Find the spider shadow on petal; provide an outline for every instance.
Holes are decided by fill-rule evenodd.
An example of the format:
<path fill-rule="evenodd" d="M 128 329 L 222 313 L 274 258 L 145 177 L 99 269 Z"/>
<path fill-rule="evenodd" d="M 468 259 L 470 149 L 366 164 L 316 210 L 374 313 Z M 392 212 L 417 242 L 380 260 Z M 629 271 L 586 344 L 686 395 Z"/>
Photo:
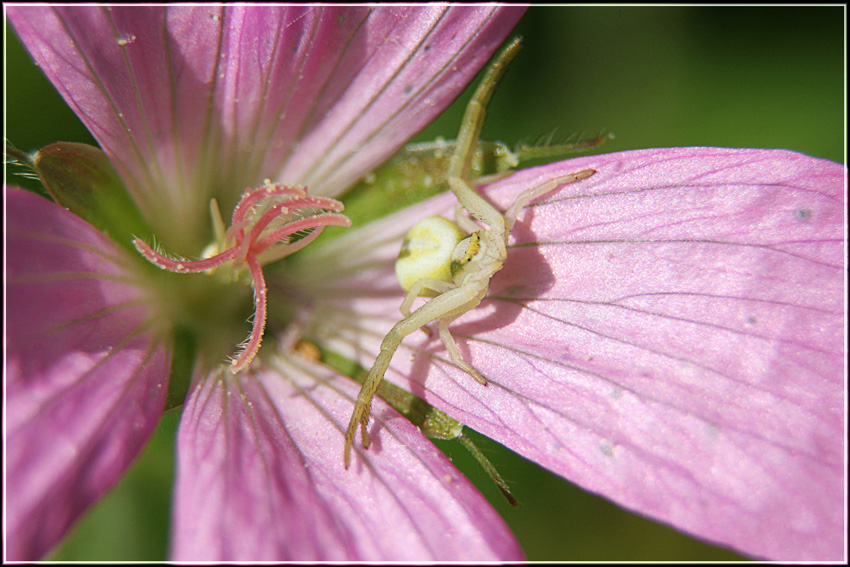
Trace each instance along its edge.
<path fill-rule="evenodd" d="M 463 359 L 476 367 L 476 362 L 469 349 L 470 339 L 485 333 L 507 328 L 516 321 L 526 303 L 544 295 L 555 283 L 555 275 L 537 245 L 509 246 L 507 261 L 504 268 L 492 278 L 489 292 L 480 305 L 471 311 L 477 314 L 486 313 L 472 320 L 468 314 L 464 314 L 449 327 L 456 340 Z M 410 369 L 408 387 L 412 393 L 422 397 L 425 392 L 424 381 L 427 377 L 434 357 L 445 358 L 445 365 L 455 366 L 447 357 L 447 352 L 437 333 L 436 324 L 432 322 L 428 327 L 429 336 L 408 342 L 407 346 L 415 358 Z M 511 232 L 519 242 L 533 242 L 536 238 L 529 225 L 535 208 L 525 210 Z M 477 368 L 486 378 L 487 368 Z"/>

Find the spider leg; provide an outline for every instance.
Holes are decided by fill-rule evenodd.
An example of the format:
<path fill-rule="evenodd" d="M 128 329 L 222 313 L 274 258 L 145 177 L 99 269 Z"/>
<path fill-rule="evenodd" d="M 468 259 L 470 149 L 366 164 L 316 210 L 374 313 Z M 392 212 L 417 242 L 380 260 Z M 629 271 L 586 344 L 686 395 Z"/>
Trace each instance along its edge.
<path fill-rule="evenodd" d="M 508 65 L 518 53 L 521 41 L 517 38 L 503 50 L 489 68 L 467 106 L 453 153 L 449 160 L 447 179 L 449 186 L 465 209 L 475 218 L 485 223 L 494 231 L 502 237 L 505 233 L 504 217 L 469 185 L 474 152 L 476 151 L 486 113 L 486 107 L 492 96 L 499 81 L 506 71 Z"/>
<path fill-rule="evenodd" d="M 470 234 L 481 230 L 481 227 L 473 221 L 465 214 L 464 209 L 458 201 L 455 206 L 455 224 L 464 231 Z"/>
<path fill-rule="evenodd" d="M 592 175 L 597 172 L 592 169 L 586 169 L 578 172 L 557 177 L 546 181 L 532 188 L 526 190 L 521 193 L 507 210 L 504 216 L 507 232 L 505 233 L 506 237 L 511 231 L 522 208 L 533 200 L 550 192 L 563 185 L 575 182 L 584 179 Z"/>
<path fill-rule="evenodd" d="M 421 278 L 415 282 L 407 293 L 405 298 L 400 308 L 401 313 L 407 318 L 410 314 L 410 308 L 414 300 L 420 296 L 421 291 L 425 288 L 431 289 L 441 294 L 457 287 L 454 283 L 445 282 L 441 280 L 433 278 Z"/>
<path fill-rule="evenodd" d="M 421 291 L 425 288 L 429 288 L 439 293 L 443 293 L 457 287 L 455 284 L 446 282 L 433 278 L 421 278 L 415 282 L 408 292 L 400 308 L 401 313 L 405 317 L 410 316 L 410 309 L 415 299 L 419 296 Z M 428 337 L 433 336 L 431 331 L 427 326 L 423 326 L 419 329 Z"/>
<path fill-rule="evenodd" d="M 447 326 L 463 314 L 461 313 L 450 317 L 446 317 L 440 320 L 438 327 L 440 337 L 454 363 L 460 368 L 469 374 L 483 385 L 487 385 L 487 380 L 470 364 L 463 359 L 456 343 Z M 476 298 L 465 307 L 466 310 L 471 310 L 480 303 L 480 299 Z"/>
<path fill-rule="evenodd" d="M 366 429 L 371 407 L 371 402 L 395 353 L 404 337 L 432 321 L 454 316 L 455 318 L 480 302 L 480 289 L 476 286 L 461 286 L 444 292 L 416 310 L 393 327 L 382 341 L 380 352 L 373 366 L 365 380 L 358 395 L 345 437 L 344 456 L 344 464 L 347 469 L 350 459 L 350 451 L 359 424 L 364 448 L 368 448 L 370 443 Z"/>

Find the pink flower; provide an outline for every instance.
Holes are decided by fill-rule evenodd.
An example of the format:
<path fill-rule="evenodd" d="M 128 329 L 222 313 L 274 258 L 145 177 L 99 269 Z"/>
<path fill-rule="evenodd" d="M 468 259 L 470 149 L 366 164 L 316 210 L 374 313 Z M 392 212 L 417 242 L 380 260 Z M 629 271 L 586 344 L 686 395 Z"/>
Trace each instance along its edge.
<path fill-rule="evenodd" d="M 7 191 L 9 339 L 7 357 L 8 559 L 31 560 L 44 555 L 92 503 L 115 484 L 149 437 L 166 404 L 166 395 L 188 379 L 177 370 L 193 354 L 193 375 L 181 425 L 172 558 L 201 560 L 318 559 L 522 559 L 521 550 L 501 519 L 476 490 L 417 429 L 381 404 L 376 405 L 393 436 L 384 435 L 369 467 L 343 470 L 341 422 L 347 421 L 358 386 L 326 369 L 300 370 L 281 350 L 273 331 L 265 334 L 269 356 L 234 378 L 221 363 L 247 334 L 245 319 L 251 312 L 251 286 L 208 275 L 173 274 L 156 270 L 137 253 L 120 223 L 107 223 L 112 241 L 78 216 L 33 194 Z M 336 196 L 384 160 L 453 100 L 495 51 L 524 10 L 494 7 L 287 8 L 199 6 L 194 8 L 86 7 L 10 7 L 9 18 L 41 67 L 96 136 L 128 190 L 145 234 L 169 252 L 197 258 L 211 239 L 210 198 L 230 212 L 245 189 L 261 186 L 266 178 L 308 187 L 311 195 Z M 270 301 L 273 325 L 286 318 L 277 311 L 295 299 L 280 295 Z M 241 257 L 253 270 L 261 249 Z M 103 214 L 133 217 L 127 210 Z M 328 381 L 315 381 L 315 372 L 323 372 Z M 237 243 L 259 241 L 237 236 Z"/>
<path fill-rule="evenodd" d="M 479 189 L 503 210 L 521 190 L 558 175 L 593 167 L 595 176 L 549 194 L 523 211 L 511 237 L 507 265 L 493 280 L 487 299 L 451 326 L 463 353 L 491 382 L 484 388 L 451 363 L 441 343 L 424 335 L 407 337 L 385 377 L 468 425 L 587 489 L 693 534 L 755 556 L 781 560 L 840 560 L 844 542 L 844 223 L 846 170 L 837 164 L 784 151 L 674 148 L 591 156 L 523 171 Z M 359 385 L 318 363 L 290 353 L 291 335 L 303 334 L 368 368 L 404 297 L 391 271 L 401 240 L 414 221 L 431 214 L 452 215 L 453 195 L 438 196 L 294 256 L 281 270 L 267 269 L 270 323 L 258 361 L 234 378 L 220 361 L 247 332 L 244 319 L 251 288 L 204 275 L 176 275 L 152 269 L 123 241 L 116 244 L 73 214 L 32 194 L 8 191 L 8 542 L 10 559 L 34 559 L 48 550 L 82 511 L 113 485 L 145 442 L 163 410 L 170 363 L 186 354 L 172 345 L 177 331 L 194 338 L 195 370 L 179 430 L 173 559 L 521 559 L 521 551 L 495 512 L 419 431 L 381 400 L 373 402 L 370 450 L 357 446 L 351 468 L 342 466 L 343 435 Z M 201 8 L 190 10 L 17 8 L 9 17 L 41 66 L 95 133 L 122 177 L 149 228 L 166 250 L 197 258 L 211 237 L 208 202 L 214 196 L 230 212 L 245 188 L 261 185 L 264 178 L 308 187 L 310 195 L 337 196 L 434 116 L 485 61 L 519 15 L 513 10 L 416 8 L 291 13 L 263 8 Z M 408 61 L 413 44 L 429 54 Z"/>

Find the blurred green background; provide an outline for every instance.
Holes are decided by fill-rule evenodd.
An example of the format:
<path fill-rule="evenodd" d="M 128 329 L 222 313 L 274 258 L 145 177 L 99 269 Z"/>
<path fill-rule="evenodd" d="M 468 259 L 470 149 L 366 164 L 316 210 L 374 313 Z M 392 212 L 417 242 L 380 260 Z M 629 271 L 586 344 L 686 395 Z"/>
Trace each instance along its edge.
<path fill-rule="evenodd" d="M 674 146 L 715 146 L 789 149 L 844 163 L 845 118 L 844 91 L 844 6 L 825 7 L 532 7 L 516 29 L 526 44 L 492 101 L 483 137 L 509 143 L 544 136 L 556 129 L 556 138 L 579 134 L 589 138 L 603 130 L 616 133 L 598 152 Z M 707 544 L 630 513 L 543 470 L 478 435 L 474 437 L 512 487 L 521 505 L 512 509 L 459 445 L 444 442 L 439 444 L 487 495 L 516 533 L 530 560 L 721 560 L 738 558 L 733 552 Z M 59 560 L 153 560 L 166 558 L 174 439 L 178 416 L 166 415 L 149 448 L 114 492 L 84 518 L 51 558 Z M 95 142 L 25 54 L 13 34 L 8 34 L 6 49 L 6 136 L 21 149 L 32 150 L 58 140 Z M 439 135 L 454 138 L 469 92 L 415 140 L 430 140 Z"/>

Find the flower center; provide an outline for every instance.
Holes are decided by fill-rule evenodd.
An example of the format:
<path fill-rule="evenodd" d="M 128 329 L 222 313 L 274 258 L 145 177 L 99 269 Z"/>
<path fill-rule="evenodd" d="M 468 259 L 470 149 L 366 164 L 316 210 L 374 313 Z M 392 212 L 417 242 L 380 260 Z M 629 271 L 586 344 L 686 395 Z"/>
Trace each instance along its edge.
<path fill-rule="evenodd" d="M 228 264 L 234 277 L 245 267 L 249 270 L 254 292 L 254 314 L 251 334 L 240 346 L 240 350 L 232 358 L 230 368 L 234 374 L 248 367 L 260 348 L 267 318 L 267 290 L 262 265 L 278 260 L 302 248 L 317 238 L 325 226 L 350 226 L 350 220 L 342 214 L 343 204 L 335 199 L 308 196 L 304 188 L 267 184 L 262 187 L 245 192 L 234 209 L 230 226 L 220 237 L 212 256 L 199 260 L 188 260 L 164 255 L 136 237 L 133 245 L 151 263 L 164 270 L 179 273 L 213 272 L 215 268 Z"/>

